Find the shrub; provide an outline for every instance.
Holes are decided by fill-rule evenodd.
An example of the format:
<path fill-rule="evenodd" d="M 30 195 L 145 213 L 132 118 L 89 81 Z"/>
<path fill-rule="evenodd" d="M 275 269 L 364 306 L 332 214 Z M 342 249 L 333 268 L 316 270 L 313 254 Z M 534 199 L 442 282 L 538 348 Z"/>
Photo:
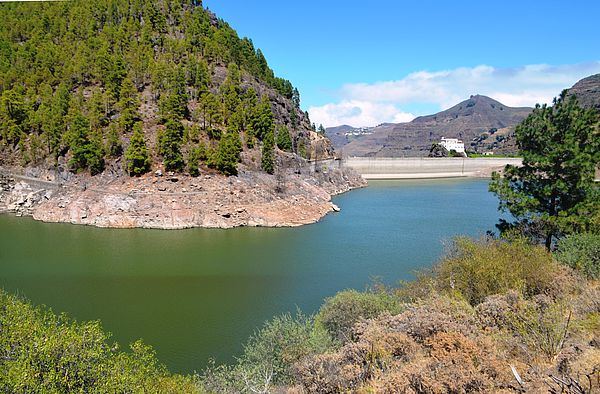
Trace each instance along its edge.
<path fill-rule="evenodd" d="M 325 352 L 333 347 L 333 342 L 327 332 L 320 327 L 315 325 L 313 317 L 308 317 L 298 312 L 295 318 L 288 313 L 277 317 L 265 324 L 263 328 L 252 336 L 244 348 L 244 352 L 241 362 L 248 365 L 263 366 L 263 370 L 272 370 L 274 375 L 274 381 L 280 383 L 289 383 L 291 376 L 291 366 L 302 359 L 309 355 Z"/>
<path fill-rule="evenodd" d="M 366 319 L 375 317 L 386 311 L 392 313 L 399 313 L 402 308 L 397 298 L 384 292 L 377 293 L 369 292 L 360 292 L 353 290 L 346 290 L 336 294 L 334 297 L 328 298 L 318 312 L 316 319 L 317 323 L 322 325 L 331 335 L 334 339 L 343 343 L 347 341 L 351 338 L 353 326 L 362 318 Z"/>
<path fill-rule="evenodd" d="M 453 249 L 434 269 L 433 275 L 439 290 L 451 293 L 456 293 L 473 305 L 477 305 L 490 295 L 502 293 L 512 289 L 516 290 L 528 296 L 544 293 L 552 293 L 555 289 L 554 281 L 560 273 L 560 268 L 542 247 L 531 245 L 523 240 L 515 240 L 511 242 L 503 240 L 486 239 L 481 241 L 477 241 L 463 237 L 455 239 Z"/>
<path fill-rule="evenodd" d="M 600 234 L 583 233 L 581 234 L 572 234 L 560 240 L 557 245 L 557 249 L 555 256 L 559 262 L 568 266 L 581 272 L 591 279 L 600 279 Z"/>
<path fill-rule="evenodd" d="M 211 392 L 223 393 L 236 392 L 268 392 L 272 384 L 288 384 L 292 382 L 292 366 L 307 357 L 326 352 L 333 347 L 333 342 L 326 331 L 314 324 L 314 319 L 299 312 L 294 318 L 289 314 L 281 315 L 268 322 L 257 332 L 251 337 L 245 346 L 243 354 L 234 366 L 218 366 L 212 365 L 204 371 L 202 381 L 204 388 Z"/>
<path fill-rule="evenodd" d="M 464 301 L 452 299 L 448 297 L 438 296 L 409 305 L 405 311 L 400 314 L 393 316 L 384 314 L 377 318 L 378 324 L 382 325 L 393 331 L 406 333 L 410 337 L 417 342 L 422 344 L 429 338 L 439 332 L 457 332 L 467 335 L 471 335 L 475 327 L 475 323 L 473 310 L 469 304 Z M 361 324 L 356 327 L 360 328 Z"/>
<path fill-rule="evenodd" d="M 429 304 L 420 306 L 396 316 L 385 314 L 370 320 L 364 320 L 357 324 L 354 338 L 336 352 L 310 357 L 296 365 L 296 378 L 307 392 L 327 393 L 338 392 L 369 392 L 386 393 L 411 392 L 427 393 L 492 392 L 508 384 L 511 380 L 505 363 L 496 356 L 497 350 L 491 340 L 454 330 L 468 332 L 468 319 L 461 325 L 458 321 L 466 309 L 452 300 L 445 301 L 440 298 Z M 429 319 L 431 315 L 418 316 L 438 306 L 446 312 L 438 312 L 441 317 L 432 323 Z M 429 324 L 433 325 L 434 329 L 425 329 Z"/>
<path fill-rule="evenodd" d="M 344 356 L 339 353 L 317 355 L 304 360 L 295 367 L 296 371 L 295 375 L 296 379 L 308 393 L 336 393 L 353 392 L 353 390 L 361 380 L 361 375 L 363 370 L 362 366 L 354 364 L 348 364 L 344 362 Z"/>
<path fill-rule="evenodd" d="M 98 322 L 77 323 L 63 315 L 58 316 L 46 309 L 33 306 L 0 290 L 0 392 L 62 393 L 79 392 L 110 393 L 139 392 L 157 392 L 192 393 L 200 391 L 194 378 L 169 374 L 166 368 L 158 362 L 153 350 L 139 341 L 132 344 L 129 352 L 120 352 L 116 344 L 109 344 L 110 335 L 104 332 Z"/>
<path fill-rule="evenodd" d="M 475 308 L 476 314 L 480 325 L 483 329 L 496 330 L 501 330 L 509 328 L 509 315 L 514 313 L 517 309 L 518 305 L 523 301 L 521 295 L 517 292 L 512 290 L 504 294 L 500 294 L 489 296 Z"/>
<path fill-rule="evenodd" d="M 514 311 L 509 312 L 507 318 L 509 330 L 519 341 L 519 345 L 523 347 L 529 357 L 534 359 L 540 356 L 548 361 L 554 361 L 561 351 L 568 336 L 571 322 L 572 312 L 563 302 L 554 302 L 543 296 L 538 296 L 537 300 L 524 302 Z"/>

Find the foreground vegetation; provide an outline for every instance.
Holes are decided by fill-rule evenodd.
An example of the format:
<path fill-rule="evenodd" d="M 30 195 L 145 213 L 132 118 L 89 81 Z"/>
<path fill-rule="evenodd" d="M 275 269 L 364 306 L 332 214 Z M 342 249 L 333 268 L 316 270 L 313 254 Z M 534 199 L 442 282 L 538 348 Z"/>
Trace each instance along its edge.
<path fill-rule="evenodd" d="M 118 345 L 110 342 L 110 335 L 103 331 L 99 322 L 76 323 L 64 315 L 57 315 L 45 308 L 35 307 L 20 298 L 0 291 L 0 393 L 135 393 L 139 392 L 154 393 L 202 393 L 195 378 L 169 374 L 165 367 L 158 362 L 152 348 L 139 341 L 130 345 L 129 351 L 122 351 Z"/>
<path fill-rule="evenodd" d="M 270 392 L 277 391 L 330 393 L 334 392 L 445 393 L 472 392 L 593 392 L 600 389 L 600 284 L 597 279 L 600 268 L 597 253 L 600 244 L 598 236 L 572 235 L 554 254 L 523 239 L 482 239 L 458 238 L 439 263 L 410 282 L 393 289 L 377 286 L 364 292 L 345 290 L 326 300 L 316 316 L 282 315 L 268 322 L 250 338 L 237 362 L 229 366 L 210 365 L 201 375 L 187 376 L 171 375 L 156 359 L 153 350 L 139 342 L 132 344 L 128 352 L 121 351 L 96 322 L 80 324 L 5 293 L 0 295 L 0 392 Z"/>

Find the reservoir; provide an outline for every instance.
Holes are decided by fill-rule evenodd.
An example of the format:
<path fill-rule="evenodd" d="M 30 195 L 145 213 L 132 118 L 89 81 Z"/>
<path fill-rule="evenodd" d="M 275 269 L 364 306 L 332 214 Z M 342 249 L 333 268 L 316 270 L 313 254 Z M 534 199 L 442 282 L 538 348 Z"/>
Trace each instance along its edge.
<path fill-rule="evenodd" d="M 45 304 L 57 312 L 65 312 L 78 320 L 100 320 L 105 328 L 122 347 L 139 338 L 154 347 L 160 360 L 173 372 L 186 373 L 203 370 L 210 357 L 219 362 L 229 362 L 240 353 L 244 342 L 265 321 L 278 314 L 300 310 L 310 314 L 317 310 L 325 298 L 347 288 L 362 290 L 377 278 L 390 286 L 411 278 L 416 270 L 426 268 L 438 259 L 447 243 L 456 235 L 483 236 L 487 230 L 493 230 L 499 216 L 497 199 L 487 191 L 488 179 L 448 179 L 442 180 L 371 181 L 368 187 L 335 197 L 333 201 L 341 208 L 341 212 L 330 214 L 317 224 L 296 228 L 241 228 L 229 230 L 201 229 L 180 230 L 104 229 L 64 224 L 49 224 L 0 214 L 0 285 L 7 291 L 23 295 L 35 304 Z"/>

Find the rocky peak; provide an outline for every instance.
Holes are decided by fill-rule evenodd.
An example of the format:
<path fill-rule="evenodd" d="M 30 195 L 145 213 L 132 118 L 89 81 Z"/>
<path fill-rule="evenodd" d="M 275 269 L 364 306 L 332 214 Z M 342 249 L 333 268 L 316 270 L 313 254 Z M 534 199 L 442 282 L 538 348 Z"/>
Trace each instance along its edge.
<path fill-rule="evenodd" d="M 572 88 L 568 90 L 568 94 L 576 96 L 580 105 L 589 108 L 594 108 L 600 111 L 600 74 L 595 74 L 578 81 Z"/>

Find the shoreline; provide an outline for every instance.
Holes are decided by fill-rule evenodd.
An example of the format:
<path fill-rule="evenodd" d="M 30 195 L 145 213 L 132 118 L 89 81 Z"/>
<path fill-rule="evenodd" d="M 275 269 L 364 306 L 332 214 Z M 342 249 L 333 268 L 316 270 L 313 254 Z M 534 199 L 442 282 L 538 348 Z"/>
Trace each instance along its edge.
<path fill-rule="evenodd" d="M 291 172 L 278 176 L 242 169 L 238 177 L 227 177 L 216 174 L 204 174 L 198 177 L 171 174 L 159 177 L 150 173 L 138 178 L 76 175 L 63 184 L 56 182 L 46 174 L 45 178 L 11 174 L 5 170 L 0 172 L 0 212 L 22 216 L 29 216 L 38 221 L 87 225 L 104 228 L 141 228 L 170 230 L 196 228 L 273 227 L 296 227 L 317 222 L 329 213 L 339 211 L 338 207 L 331 201 L 331 197 L 367 185 L 366 181 L 353 171 L 346 169 L 335 169 L 322 174 L 308 171 L 297 173 Z"/>

